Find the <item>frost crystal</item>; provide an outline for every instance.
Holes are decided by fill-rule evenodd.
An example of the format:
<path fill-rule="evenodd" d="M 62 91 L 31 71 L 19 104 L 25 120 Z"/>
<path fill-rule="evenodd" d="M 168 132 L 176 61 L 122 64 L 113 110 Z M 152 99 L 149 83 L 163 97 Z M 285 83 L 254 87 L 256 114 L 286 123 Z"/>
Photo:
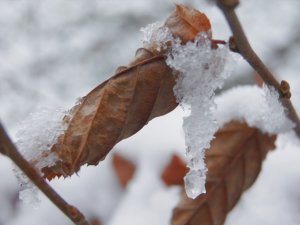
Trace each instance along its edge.
<path fill-rule="evenodd" d="M 16 144 L 18 149 L 25 159 L 30 162 L 34 162 L 34 166 L 39 172 L 44 167 L 53 165 L 58 159 L 54 153 L 50 153 L 49 151 L 54 143 L 55 143 L 59 135 L 62 134 L 65 129 L 65 125 L 63 123 L 63 118 L 66 114 L 66 112 L 62 110 L 54 110 L 42 109 L 35 113 L 33 113 L 24 121 L 20 125 L 19 130 L 16 135 L 17 139 Z M 17 168 L 15 168 L 15 173 L 20 183 L 21 188 L 19 196 L 25 203 L 31 203 L 37 205 L 38 198 L 37 197 L 37 189 L 25 175 Z"/>
<path fill-rule="evenodd" d="M 167 27 L 163 26 L 163 23 L 161 22 L 157 22 L 150 24 L 143 28 L 141 28 L 141 30 L 143 33 L 144 34 L 143 39 L 143 46 L 148 49 L 153 48 L 158 51 L 160 51 L 166 49 L 167 47 L 166 43 L 169 41 L 173 41 L 173 37 L 171 33 Z"/>
<path fill-rule="evenodd" d="M 215 107 L 214 100 L 214 91 L 222 86 L 225 79 L 230 75 L 231 69 L 228 62 L 233 61 L 227 46 L 216 49 L 211 49 L 211 43 L 206 34 L 200 34 L 195 41 L 182 45 L 179 40 L 175 40 L 171 51 L 166 61 L 169 66 L 181 73 L 174 88 L 174 92 L 178 101 L 184 108 L 189 110 L 190 114 L 184 118 L 183 127 L 185 133 L 186 151 L 186 155 L 188 159 L 188 166 L 190 170 L 185 178 L 185 187 L 187 195 L 191 198 L 195 198 L 200 194 L 205 192 L 206 166 L 204 160 L 205 150 L 210 147 L 210 142 L 218 128 L 211 110 Z"/>

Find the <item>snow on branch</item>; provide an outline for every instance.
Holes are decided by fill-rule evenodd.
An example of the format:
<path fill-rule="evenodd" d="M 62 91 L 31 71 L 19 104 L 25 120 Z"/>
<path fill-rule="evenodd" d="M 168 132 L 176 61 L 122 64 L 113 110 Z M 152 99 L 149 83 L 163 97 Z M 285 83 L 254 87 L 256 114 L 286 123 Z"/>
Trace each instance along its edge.
<path fill-rule="evenodd" d="M 265 86 L 261 88 L 257 86 L 252 86 L 244 86 L 236 87 L 226 91 L 216 98 L 217 109 L 214 114 L 220 127 L 233 120 L 239 120 L 247 123 L 251 127 L 259 128 L 262 132 L 270 134 L 278 134 L 287 132 L 294 128 L 294 123 L 287 117 L 285 109 L 280 102 L 278 93 L 271 87 Z"/>

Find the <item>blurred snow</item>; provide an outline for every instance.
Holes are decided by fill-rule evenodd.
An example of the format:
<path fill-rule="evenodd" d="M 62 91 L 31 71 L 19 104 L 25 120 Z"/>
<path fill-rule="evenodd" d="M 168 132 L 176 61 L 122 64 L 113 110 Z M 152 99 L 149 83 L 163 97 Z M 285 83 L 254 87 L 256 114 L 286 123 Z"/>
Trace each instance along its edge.
<path fill-rule="evenodd" d="M 92 0 L 88 1 L 42 0 L 1 0 L 0 7 L 0 117 L 11 135 L 15 133 L 18 123 L 40 107 L 57 108 L 70 108 L 78 97 L 82 96 L 113 73 L 118 66 L 127 64 L 134 55 L 135 50 L 142 45 L 140 28 L 156 21 L 163 21 L 175 7 L 173 1 L 147 0 Z M 181 129 L 183 113 L 180 108 L 166 116 L 156 119 L 135 136 L 120 143 L 115 150 L 135 162 L 138 171 L 127 188 L 122 190 L 113 171 L 110 156 L 96 167 L 87 167 L 69 179 L 54 180 L 51 184 L 64 198 L 84 212 L 89 219 L 99 218 L 103 224 L 137 224 L 166 225 L 171 215 L 171 211 L 177 200 L 178 189 L 166 187 L 157 180 L 173 151 L 184 155 L 184 146 L 183 133 Z M 300 74 L 300 25 L 300 0 L 275 0 L 271 1 L 249 0 L 242 0 L 238 11 L 241 21 L 254 48 L 279 79 L 284 79 L 290 82 L 292 98 L 296 108 L 300 113 Z M 242 198 L 235 209 L 230 214 L 226 225 L 253 224 L 279 225 L 284 224 L 299 225 L 300 194 L 298 190 L 300 177 L 299 163 L 300 159 L 299 144 L 291 143 L 291 137 L 279 138 L 277 150 L 269 154 L 257 182 Z M 41 208 L 34 210 L 31 206 L 20 204 L 17 199 L 18 185 L 12 171 L 13 167 L 8 159 L 0 155 L 0 225 L 18 225 L 29 224 L 33 225 L 48 224 L 66 225 L 72 223 L 41 194 Z M 184 3 L 204 11 L 211 20 L 214 39 L 227 39 L 230 33 L 224 17 L 214 5 L 205 0 L 182 0 L 176 2 Z M 242 60 L 232 79 L 226 83 L 227 87 L 254 82 L 252 78 L 253 70 Z"/>

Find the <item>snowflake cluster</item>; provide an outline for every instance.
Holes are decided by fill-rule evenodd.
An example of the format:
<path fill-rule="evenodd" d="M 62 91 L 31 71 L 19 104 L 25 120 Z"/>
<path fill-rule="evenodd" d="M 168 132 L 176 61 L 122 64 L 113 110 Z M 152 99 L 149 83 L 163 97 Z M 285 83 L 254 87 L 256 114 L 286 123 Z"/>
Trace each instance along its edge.
<path fill-rule="evenodd" d="M 173 38 L 169 30 L 160 23 L 155 23 L 149 25 L 142 30 L 144 33 L 144 47 L 155 46 L 160 46 L 168 41 L 172 43 L 172 48 L 165 62 L 179 74 L 176 84 L 174 88 L 174 93 L 182 107 L 190 113 L 184 118 L 183 127 L 185 135 L 186 149 L 186 154 L 188 161 L 188 166 L 190 170 L 185 177 L 185 187 L 187 195 L 192 198 L 196 198 L 200 194 L 205 192 L 205 182 L 207 169 L 204 160 L 205 150 L 210 147 L 210 142 L 214 137 L 215 132 L 218 130 L 218 125 L 215 121 L 212 111 L 215 107 L 214 100 L 214 93 L 216 89 L 222 87 L 225 79 L 230 75 L 232 58 L 228 47 L 224 46 L 216 49 L 212 49 L 211 41 L 208 37 L 206 33 L 201 33 L 196 37 L 194 42 L 189 42 L 183 45 L 179 39 Z"/>
<path fill-rule="evenodd" d="M 194 42 L 189 42 L 183 46 L 178 40 L 174 43 L 166 63 L 172 68 L 180 73 L 178 80 L 174 88 L 174 92 L 181 105 L 190 112 L 188 116 L 184 118 L 183 127 L 185 133 L 186 151 L 186 155 L 188 159 L 188 166 L 190 170 L 184 178 L 187 195 L 192 198 L 196 198 L 200 194 L 205 192 L 205 182 L 207 169 L 204 160 L 205 150 L 208 149 L 216 131 L 218 130 L 218 126 L 212 113 L 212 109 L 215 107 L 214 100 L 214 93 L 216 89 L 222 87 L 225 79 L 230 75 L 231 69 L 230 63 L 232 59 L 227 45 L 217 49 L 211 49 L 211 42 L 204 33 L 198 36 Z"/>
<path fill-rule="evenodd" d="M 30 162 L 34 162 L 34 167 L 39 171 L 44 167 L 53 165 L 58 159 L 56 154 L 50 153 L 49 151 L 59 136 L 66 128 L 64 123 L 63 125 L 63 118 L 66 114 L 65 110 L 60 109 L 52 110 L 46 109 L 42 109 L 32 114 L 20 124 L 19 129 L 16 135 L 17 140 L 16 145 L 18 149 L 25 159 Z M 39 201 L 37 195 L 38 190 L 22 171 L 15 167 L 15 174 L 19 181 L 21 189 L 19 195 L 20 199 L 21 199 L 26 203 L 30 203 L 34 205 L 37 205 Z"/>

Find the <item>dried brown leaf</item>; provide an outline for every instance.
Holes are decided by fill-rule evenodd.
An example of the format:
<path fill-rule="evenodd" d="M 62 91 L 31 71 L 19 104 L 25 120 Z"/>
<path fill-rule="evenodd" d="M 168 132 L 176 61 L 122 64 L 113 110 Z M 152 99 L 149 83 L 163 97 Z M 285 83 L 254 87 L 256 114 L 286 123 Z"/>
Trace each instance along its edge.
<path fill-rule="evenodd" d="M 167 186 L 176 185 L 183 185 L 183 178 L 188 171 L 186 164 L 178 155 L 174 154 L 173 154 L 170 160 L 170 161 L 163 171 L 161 175 L 161 178 L 163 181 Z"/>
<path fill-rule="evenodd" d="M 125 188 L 130 180 L 131 180 L 135 172 L 135 166 L 132 162 L 118 154 L 114 154 L 112 159 L 113 167 L 118 178 L 119 182 L 123 188 Z"/>
<path fill-rule="evenodd" d="M 185 43 L 189 41 L 194 39 L 196 35 L 197 35 L 201 32 L 206 32 L 211 39 L 211 26 L 210 22 L 204 14 L 200 12 L 195 9 L 191 9 L 183 6 L 181 5 L 176 5 L 176 9 L 170 16 L 166 21 L 165 25 L 167 26 L 175 37 L 180 37 L 180 38 L 184 44 Z"/>
<path fill-rule="evenodd" d="M 239 122 L 231 122 L 224 126 L 224 128 L 217 132 L 216 137 L 213 141 L 210 150 L 207 151 L 206 157 L 206 161 L 208 169 L 206 189 L 207 187 L 207 193 L 198 197 L 194 200 L 188 198 L 185 193 L 182 193 L 181 201 L 174 210 L 171 225 L 223 225 L 227 214 L 235 205 L 243 192 L 253 184 L 257 177 L 261 169 L 262 162 L 266 156 L 267 152 L 275 147 L 274 144 L 276 137 L 261 133 L 258 129 L 248 127 L 246 124 Z"/>
<path fill-rule="evenodd" d="M 137 51 L 134 61 L 127 67 L 120 67 L 115 75 L 97 87 L 85 96 L 80 103 L 71 110 L 71 116 L 64 120 L 68 124 L 68 128 L 51 150 L 57 154 L 59 159 L 54 166 L 42 168 L 46 178 L 51 179 L 56 176 L 66 176 L 71 175 L 79 170 L 82 164 L 97 165 L 101 159 L 102 161 L 116 143 L 136 133 L 153 118 L 163 115 L 173 110 L 177 105 L 173 92 L 176 77 L 170 68 L 165 63 L 166 52 L 158 52 L 151 49 L 142 49 Z M 210 32 L 210 23 L 205 15 L 193 9 L 187 8 L 181 5 L 177 5 L 176 10 L 166 21 L 165 25 L 173 32 L 174 36 L 182 38 L 185 41 L 193 40 L 199 31 Z"/>

